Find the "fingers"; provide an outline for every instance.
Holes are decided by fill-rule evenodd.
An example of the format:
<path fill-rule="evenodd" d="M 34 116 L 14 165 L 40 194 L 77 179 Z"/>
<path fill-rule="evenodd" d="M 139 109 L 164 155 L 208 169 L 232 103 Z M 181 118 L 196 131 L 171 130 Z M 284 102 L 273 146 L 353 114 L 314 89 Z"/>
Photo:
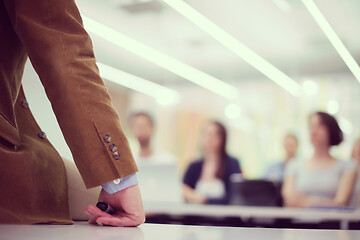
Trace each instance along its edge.
<path fill-rule="evenodd" d="M 86 210 L 86 212 L 90 217 L 89 223 L 95 224 L 99 223 L 100 224 L 114 226 L 125 227 L 123 226 L 129 227 L 138 226 L 145 221 L 145 215 L 142 204 L 140 192 L 138 187 L 139 186 L 135 185 L 112 194 L 107 194 L 103 189 L 100 193 L 99 197 L 99 201 L 104 201 L 111 205 L 116 211 L 116 213 L 112 215 L 103 212 L 95 206 L 89 206 Z"/>
<path fill-rule="evenodd" d="M 96 220 L 100 217 L 107 217 L 111 216 L 111 215 L 107 213 L 100 210 L 100 209 L 93 205 L 89 205 L 85 210 L 85 212 L 89 217 L 89 223 L 92 224 L 96 224 Z"/>
<path fill-rule="evenodd" d="M 139 216 L 134 216 L 130 217 L 130 216 L 122 212 L 118 213 L 115 215 L 111 215 L 107 213 L 100 210 L 100 209 L 93 205 L 89 205 L 85 210 L 85 213 L 90 216 L 89 220 L 89 224 L 101 224 L 120 227 L 133 227 L 138 226 L 144 222 L 146 218 Z"/>
<path fill-rule="evenodd" d="M 100 224 L 101 224 L 118 227 L 134 227 L 138 226 L 144 222 L 144 219 L 133 219 L 127 216 L 121 217 L 117 217 L 111 216 L 109 217 L 101 217 L 97 218 L 96 222 Z"/>
<path fill-rule="evenodd" d="M 111 216 L 110 214 L 101 210 L 97 207 L 93 205 L 89 205 L 86 209 L 85 211 L 89 212 L 91 214 L 102 216 Z"/>

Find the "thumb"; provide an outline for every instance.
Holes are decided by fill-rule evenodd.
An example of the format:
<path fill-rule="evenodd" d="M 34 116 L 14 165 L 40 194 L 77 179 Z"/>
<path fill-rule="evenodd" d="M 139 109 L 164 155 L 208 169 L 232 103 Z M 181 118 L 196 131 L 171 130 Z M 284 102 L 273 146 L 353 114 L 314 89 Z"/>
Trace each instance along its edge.
<path fill-rule="evenodd" d="M 138 221 L 130 218 L 126 216 L 122 217 L 101 217 L 97 218 L 96 222 L 99 223 L 106 225 L 121 227 L 133 227 L 138 226 L 144 222 L 142 221 Z"/>

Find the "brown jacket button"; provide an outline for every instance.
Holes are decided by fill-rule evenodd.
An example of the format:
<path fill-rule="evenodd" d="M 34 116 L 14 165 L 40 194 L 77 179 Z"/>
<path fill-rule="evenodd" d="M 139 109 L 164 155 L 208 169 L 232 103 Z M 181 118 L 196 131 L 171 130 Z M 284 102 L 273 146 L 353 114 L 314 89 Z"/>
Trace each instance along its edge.
<path fill-rule="evenodd" d="M 42 131 L 41 130 L 38 134 L 38 138 L 39 137 L 42 139 L 46 139 L 46 133 Z"/>
<path fill-rule="evenodd" d="M 114 144 L 110 144 L 109 147 L 109 149 L 113 152 L 117 151 L 117 146 Z"/>
<path fill-rule="evenodd" d="M 29 104 L 26 100 L 22 100 L 21 104 L 22 104 L 23 107 L 27 109 L 28 107 L 29 109 Z"/>
<path fill-rule="evenodd" d="M 117 160 L 121 159 L 120 158 L 120 155 L 116 150 L 113 154 L 113 157 Z"/>
<path fill-rule="evenodd" d="M 110 135 L 106 134 L 104 137 L 104 141 L 108 143 L 112 142 L 111 141 L 111 139 Z"/>

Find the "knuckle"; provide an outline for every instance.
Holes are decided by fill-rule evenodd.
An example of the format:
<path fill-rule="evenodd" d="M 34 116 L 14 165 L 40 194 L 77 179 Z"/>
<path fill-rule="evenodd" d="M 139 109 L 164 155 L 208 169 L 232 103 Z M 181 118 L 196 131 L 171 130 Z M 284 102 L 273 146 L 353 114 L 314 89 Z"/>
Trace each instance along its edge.
<path fill-rule="evenodd" d="M 145 219 L 145 215 L 143 214 L 139 214 L 139 216 L 138 214 L 134 220 L 134 224 L 137 226 L 138 226 L 144 223 L 146 218 Z"/>

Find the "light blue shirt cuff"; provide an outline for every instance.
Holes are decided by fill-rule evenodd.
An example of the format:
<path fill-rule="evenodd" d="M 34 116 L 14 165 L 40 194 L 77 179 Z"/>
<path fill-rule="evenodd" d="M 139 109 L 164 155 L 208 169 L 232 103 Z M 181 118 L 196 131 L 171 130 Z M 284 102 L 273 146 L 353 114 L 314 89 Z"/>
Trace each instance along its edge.
<path fill-rule="evenodd" d="M 102 188 L 109 194 L 113 194 L 117 192 L 127 188 L 135 185 L 138 184 L 138 180 L 135 172 L 134 174 L 132 174 L 123 178 L 120 178 L 102 185 Z"/>

